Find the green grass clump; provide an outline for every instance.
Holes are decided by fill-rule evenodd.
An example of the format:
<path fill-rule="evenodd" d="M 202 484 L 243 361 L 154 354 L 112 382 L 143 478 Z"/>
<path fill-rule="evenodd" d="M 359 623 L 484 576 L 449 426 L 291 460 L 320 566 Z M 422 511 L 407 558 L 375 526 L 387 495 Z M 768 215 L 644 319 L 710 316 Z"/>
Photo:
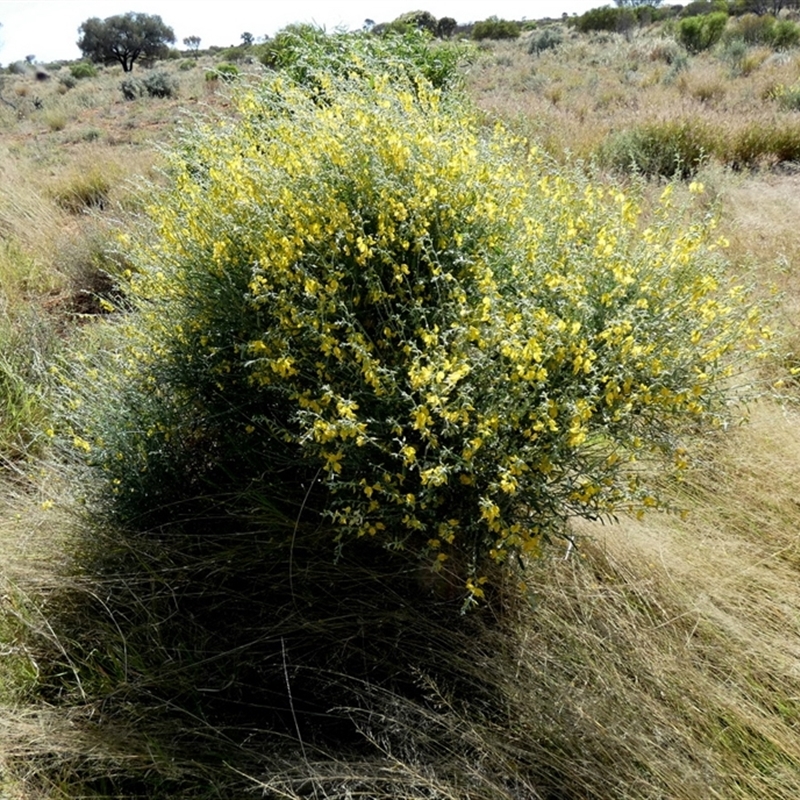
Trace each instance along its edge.
<path fill-rule="evenodd" d="M 41 434 L 42 424 L 48 416 L 44 410 L 39 386 L 31 381 L 30 373 L 30 364 L 23 358 L 15 358 L 13 354 L 5 352 L 9 344 L 0 333 L 0 474 L 12 462 L 25 458 L 31 453 L 32 445 Z"/>
<path fill-rule="evenodd" d="M 109 168 L 100 166 L 91 168 L 84 172 L 75 173 L 63 181 L 53 189 L 53 197 L 57 205 L 70 212 L 76 214 L 89 210 L 104 208 L 108 200 L 113 184 L 113 179 L 109 172 Z"/>
<path fill-rule="evenodd" d="M 220 63 L 212 70 L 205 72 L 205 80 L 208 82 L 213 82 L 221 79 L 228 82 L 232 81 L 239 76 L 240 72 L 239 68 L 235 64 L 227 63 Z"/>
<path fill-rule="evenodd" d="M 36 305 L 30 301 L 48 286 L 39 273 L 40 267 L 11 242 L 7 242 L 0 250 L 0 473 L 35 454 L 42 442 L 44 426 L 50 415 L 44 389 L 48 381 L 48 360 L 55 352 L 57 339 L 54 325 Z"/>

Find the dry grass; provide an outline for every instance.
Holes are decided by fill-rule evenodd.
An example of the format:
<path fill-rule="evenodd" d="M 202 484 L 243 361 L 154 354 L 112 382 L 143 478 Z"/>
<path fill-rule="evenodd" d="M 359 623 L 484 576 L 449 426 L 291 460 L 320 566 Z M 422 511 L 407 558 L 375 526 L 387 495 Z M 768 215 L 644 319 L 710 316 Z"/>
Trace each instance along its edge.
<path fill-rule="evenodd" d="M 739 68 L 734 70 L 722 50 L 691 57 L 676 50 L 674 41 L 644 31 L 630 39 L 618 34 L 597 34 L 583 36 L 565 31 L 563 45 L 535 56 L 528 53 L 526 41 L 487 44 L 467 77 L 470 89 L 483 109 L 515 122 L 523 132 L 542 142 L 549 151 L 560 157 L 592 158 L 611 134 L 658 120 L 693 119 L 714 131 L 721 153 L 729 151 L 737 137 L 754 120 L 764 126 L 765 115 L 784 125 L 797 120 L 789 113 L 781 113 L 776 101 L 768 99 L 770 91 L 779 85 L 792 86 L 800 74 L 798 54 L 768 54 L 763 49 L 747 51 L 751 60 L 746 74 Z"/>

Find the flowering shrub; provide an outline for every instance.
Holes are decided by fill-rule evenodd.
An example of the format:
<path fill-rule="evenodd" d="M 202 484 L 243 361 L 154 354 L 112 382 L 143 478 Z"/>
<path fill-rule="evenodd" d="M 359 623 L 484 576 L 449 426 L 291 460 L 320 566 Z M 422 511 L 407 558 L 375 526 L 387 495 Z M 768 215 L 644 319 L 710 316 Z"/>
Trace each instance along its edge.
<path fill-rule="evenodd" d="M 367 81 L 323 81 L 326 99 L 279 76 L 239 93 L 236 121 L 208 125 L 189 137 L 171 159 L 172 187 L 151 208 L 154 230 L 131 245 L 138 266 L 128 289 L 138 309 L 124 325 L 126 346 L 92 381 L 92 392 L 115 401 L 104 417 L 92 410 L 76 444 L 105 472 L 117 510 L 131 516 L 212 484 L 228 491 L 255 487 L 286 513 L 327 522 L 333 541 L 366 536 L 429 556 L 435 565 L 456 562 L 472 596 L 481 596 L 482 565 L 533 552 L 572 515 L 590 517 L 659 504 L 636 462 L 654 452 L 677 470 L 686 465 L 680 435 L 687 427 L 717 422 L 724 411 L 721 379 L 731 371 L 726 356 L 755 335 L 742 288 L 725 285 L 711 218 L 678 228 L 666 189 L 652 224 L 643 229 L 634 198 L 556 169 L 499 126 L 487 132 L 463 100 L 415 82 L 376 76 Z"/>

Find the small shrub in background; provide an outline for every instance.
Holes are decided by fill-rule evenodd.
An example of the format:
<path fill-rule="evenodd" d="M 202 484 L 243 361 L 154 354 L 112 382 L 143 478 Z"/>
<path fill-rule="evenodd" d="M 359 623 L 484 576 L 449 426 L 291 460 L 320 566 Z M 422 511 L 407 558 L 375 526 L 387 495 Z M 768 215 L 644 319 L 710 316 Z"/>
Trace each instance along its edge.
<path fill-rule="evenodd" d="M 728 3 L 724 0 L 695 0 L 685 5 L 680 11 L 680 17 L 691 17 L 707 15 L 713 13 L 723 11 L 728 12 Z"/>
<path fill-rule="evenodd" d="M 395 33 L 404 34 L 411 30 L 425 30 L 432 35 L 437 35 L 438 27 L 437 19 L 429 12 L 425 11 L 413 11 L 402 14 L 387 25 L 382 33 Z"/>
<path fill-rule="evenodd" d="M 340 76 L 359 76 L 363 78 L 375 73 L 388 73 L 404 79 L 420 76 L 437 88 L 454 87 L 460 80 L 459 65 L 469 57 L 470 50 L 465 44 L 454 42 L 436 42 L 425 29 L 412 28 L 399 32 L 388 32 L 379 36 L 362 32 L 326 34 L 324 30 L 311 25 L 289 25 L 263 46 L 260 57 L 263 64 L 269 68 L 282 71 L 301 84 L 314 85 L 317 81 L 317 75 L 328 73 Z"/>
<path fill-rule="evenodd" d="M 689 57 L 684 50 L 672 61 L 669 70 L 663 78 L 664 85 L 671 85 L 676 82 L 681 80 L 683 76 L 689 68 Z"/>
<path fill-rule="evenodd" d="M 725 138 L 724 161 L 734 168 L 750 168 L 779 163 L 800 161 L 800 123 L 783 119 L 766 121 L 761 120 L 749 122 L 728 132 Z"/>
<path fill-rule="evenodd" d="M 744 74 L 744 65 L 750 49 L 742 38 L 727 38 L 722 45 L 720 54 L 720 58 L 729 65 L 733 75 L 740 75 Z"/>
<path fill-rule="evenodd" d="M 584 33 L 595 31 L 616 32 L 622 33 L 631 29 L 636 23 L 637 19 L 633 10 L 628 8 L 605 5 L 588 11 L 577 18 L 575 24 L 578 31 Z"/>
<path fill-rule="evenodd" d="M 94 64 L 87 62 L 79 62 L 69 66 L 70 75 L 75 79 L 79 80 L 96 77 L 97 75 L 97 70 Z"/>
<path fill-rule="evenodd" d="M 455 18 L 451 17 L 441 17 L 436 24 L 436 36 L 441 39 L 449 39 L 453 34 L 457 26 L 457 22 Z"/>
<path fill-rule="evenodd" d="M 205 81 L 210 82 L 221 80 L 229 82 L 232 81 L 238 77 L 240 73 L 239 69 L 236 65 L 227 63 L 221 63 L 213 70 L 208 70 L 205 74 Z"/>
<path fill-rule="evenodd" d="M 300 87 L 281 76 L 238 94 L 236 121 L 204 128 L 185 142 L 170 164 L 174 184 L 150 209 L 155 228 L 137 242 L 130 294 L 139 310 L 128 319 L 123 350 L 87 381 L 73 439 L 103 480 L 102 494 L 111 512 L 143 525 L 211 495 L 261 500 L 284 516 L 328 531 L 332 548 L 363 537 L 412 553 L 460 576 L 467 600 L 481 597 L 485 575 L 519 555 L 533 554 L 574 515 L 592 517 L 659 504 L 654 489 L 634 464 L 647 452 L 680 470 L 684 462 L 680 432 L 688 425 L 711 424 L 723 414 L 721 379 L 731 371 L 726 355 L 753 335 L 741 288 L 726 290 L 705 220 L 682 230 L 672 220 L 667 191 L 654 222 L 643 232 L 634 198 L 593 184 L 578 172 L 561 174 L 499 127 L 487 132 L 461 97 L 439 93 L 423 82 L 376 75 L 364 81 L 319 76 L 326 102 L 321 104 L 317 87 Z"/>
<path fill-rule="evenodd" d="M 650 49 L 647 55 L 650 61 L 660 61 L 670 66 L 676 63 L 681 57 L 685 58 L 685 52 L 676 41 L 672 39 L 664 38 L 656 41 Z"/>
<path fill-rule="evenodd" d="M 71 73 L 66 73 L 59 76 L 59 85 L 66 90 L 74 88 L 77 84 L 78 79 L 74 77 Z"/>
<path fill-rule="evenodd" d="M 533 55 L 538 55 L 547 50 L 554 49 L 560 46 L 563 42 L 564 37 L 563 32 L 559 29 L 549 27 L 537 32 L 533 33 L 529 39 L 528 52 Z"/>
<path fill-rule="evenodd" d="M 188 71 L 194 69 L 197 65 L 196 59 L 183 59 L 178 66 L 178 69 L 182 71 Z"/>
<path fill-rule="evenodd" d="M 713 47 L 721 38 L 728 21 L 728 15 L 724 12 L 716 12 L 707 15 L 688 17 L 679 20 L 677 29 L 678 41 L 691 53 L 698 53 Z"/>
<path fill-rule="evenodd" d="M 741 61 L 739 65 L 739 74 L 744 77 L 748 76 L 757 70 L 769 59 L 772 54 L 769 48 L 765 47 L 749 49 L 745 56 Z"/>
<path fill-rule="evenodd" d="M 158 71 L 147 75 L 142 82 L 147 95 L 151 97 L 162 98 L 166 98 L 173 97 L 177 92 L 178 86 L 176 80 L 166 72 Z"/>
<path fill-rule="evenodd" d="M 125 100 L 131 101 L 144 96 L 147 91 L 143 81 L 138 78 L 125 78 L 120 84 L 120 89 Z"/>
<path fill-rule="evenodd" d="M 726 38 L 739 39 L 749 45 L 771 45 L 775 39 L 776 18 L 769 14 L 763 14 L 747 13 L 733 20 L 725 34 Z"/>
<path fill-rule="evenodd" d="M 218 55 L 223 61 L 230 62 L 241 62 L 250 55 L 250 49 L 242 45 L 232 47 L 223 49 Z"/>
<path fill-rule="evenodd" d="M 714 148 L 714 141 L 706 126 L 694 119 L 651 121 L 611 135 L 601 148 L 599 156 L 602 163 L 622 173 L 630 172 L 650 177 L 685 178 L 693 176 Z"/>
<path fill-rule="evenodd" d="M 472 38 L 477 41 L 490 40 L 517 39 L 521 34 L 521 26 L 519 22 L 500 19 L 495 15 L 483 21 L 475 23 L 472 30 Z"/>
<path fill-rule="evenodd" d="M 773 48 L 780 50 L 790 49 L 796 47 L 800 41 L 800 25 L 790 19 L 778 20 L 774 28 L 772 39 L 770 43 Z"/>

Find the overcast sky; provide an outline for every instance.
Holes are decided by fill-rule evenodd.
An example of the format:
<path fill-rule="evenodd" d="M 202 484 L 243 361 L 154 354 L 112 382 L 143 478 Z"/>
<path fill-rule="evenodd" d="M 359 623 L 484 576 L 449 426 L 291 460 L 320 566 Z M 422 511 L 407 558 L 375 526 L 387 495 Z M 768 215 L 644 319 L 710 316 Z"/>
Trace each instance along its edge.
<path fill-rule="evenodd" d="M 282 2 L 233 0 L 60 0 L 0 0 L 0 64 L 5 65 L 33 54 L 41 62 L 80 58 L 80 52 L 76 45 L 79 24 L 91 17 L 106 17 L 131 11 L 160 15 L 166 24 L 173 28 L 178 47 L 186 36 L 201 36 L 201 47 L 239 45 L 242 32 L 248 31 L 257 37 L 274 33 L 291 22 L 312 22 L 331 30 L 343 26 L 350 30 L 361 28 L 366 18 L 385 23 L 410 10 L 425 9 L 437 17 L 451 16 L 461 23 L 481 20 L 493 15 L 508 19 L 534 19 L 578 13 L 606 4 L 609 0 L 330 0 L 286 0 Z"/>

